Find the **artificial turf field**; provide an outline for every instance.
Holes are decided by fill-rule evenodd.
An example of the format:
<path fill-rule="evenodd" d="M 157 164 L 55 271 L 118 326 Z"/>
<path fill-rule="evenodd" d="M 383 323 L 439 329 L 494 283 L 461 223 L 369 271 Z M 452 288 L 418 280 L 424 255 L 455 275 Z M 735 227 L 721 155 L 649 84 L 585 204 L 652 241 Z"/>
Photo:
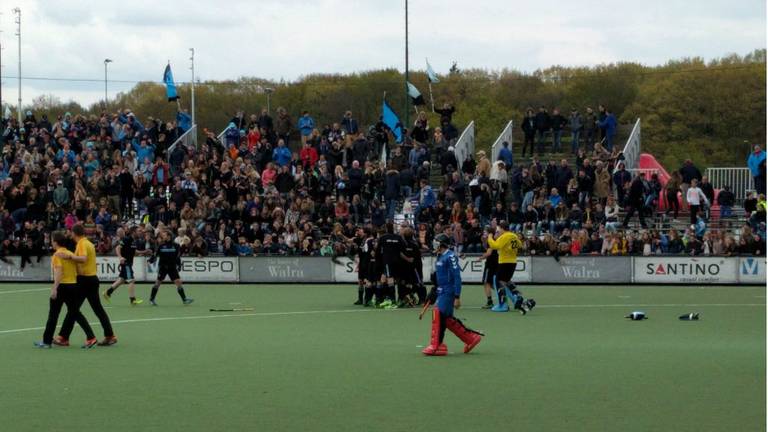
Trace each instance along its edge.
<path fill-rule="evenodd" d="M 465 431 L 484 430 L 547 431 L 765 431 L 766 407 L 766 287 L 612 287 L 534 286 L 520 287 L 540 305 L 526 317 L 479 310 L 483 297 L 480 286 L 465 286 L 462 309 L 456 315 L 488 336 L 470 355 L 461 354 L 461 341 L 446 333 L 450 356 L 428 358 L 419 353 L 429 337 L 429 321 L 418 321 L 416 309 L 386 311 L 351 306 L 357 289 L 350 285 L 189 285 L 186 292 L 197 301 L 184 308 L 171 285 L 161 288 L 158 307 L 128 305 L 126 287 L 121 287 L 107 307 L 120 342 L 115 346 L 81 350 L 82 332 L 76 327 L 71 348 L 33 349 L 32 342 L 40 339 L 47 311 L 48 285 L 0 284 L 0 407 L 3 431 L 319 431 Z M 650 319 L 635 323 L 622 317 L 633 310 L 644 310 Z M 225 308 L 251 306 L 254 312 L 209 313 L 209 308 Z M 701 312 L 699 322 L 678 322 L 678 314 Z M 140 285 L 139 296 L 146 299 L 149 285 Z M 95 319 L 87 305 L 83 310 L 93 323 Z M 101 327 L 95 323 L 94 329 L 101 338 Z"/>

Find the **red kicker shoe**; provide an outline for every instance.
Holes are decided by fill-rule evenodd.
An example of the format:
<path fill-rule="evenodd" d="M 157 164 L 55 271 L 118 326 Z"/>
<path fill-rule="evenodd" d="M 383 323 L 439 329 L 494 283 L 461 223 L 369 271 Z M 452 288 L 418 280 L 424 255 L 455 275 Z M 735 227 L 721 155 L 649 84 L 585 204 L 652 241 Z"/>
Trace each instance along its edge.
<path fill-rule="evenodd" d="M 483 334 L 465 327 L 461 321 L 453 317 L 448 317 L 446 321 L 446 327 L 460 339 L 465 343 L 464 353 L 469 353 L 473 348 L 479 344 L 482 339 Z"/>
<path fill-rule="evenodd" d="M 69 341 L 61 336 L 55 336 L 53 340 L 53 344 L 59 346 L 66 347 L 70 346 L 70 345 Z"/>
<path fill-rule="evenodd" d="M 427 346 L 423 351 L 422 349 L 422 353 L 428 356 L 443 356 L 447 355 L 447 347 L 445 344 L 441 344 L 435 348 L 435 346 L 431 345 Z"/>

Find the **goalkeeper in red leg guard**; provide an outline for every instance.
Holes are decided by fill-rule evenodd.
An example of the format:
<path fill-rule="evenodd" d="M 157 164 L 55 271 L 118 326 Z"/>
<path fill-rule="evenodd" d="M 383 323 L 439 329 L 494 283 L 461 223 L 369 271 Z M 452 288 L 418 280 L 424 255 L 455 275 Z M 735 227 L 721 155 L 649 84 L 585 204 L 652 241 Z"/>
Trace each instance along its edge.
<path fill-rule="evenodd" d="M 434 240 L 436 251 L 436 268 L 433 277 L 433 289 L 429 296 L 428 302 L 435 304 L 433 311 L 430 344 L 422 351 L 425 355 L 434 356 L 442 356 L 447 354 L 447 348 L 443 341 L 445 330 L 450 330 L 465 344 L 463 352 L 468 354 L 482 339 L 483 334 L 465 327 L 462 322 L 453 316 L 453 310 L 460 307 L 461 281 L 461 274 L 458 259 L 451 249 L 451 241 L 449 237 L 440 233 Z"/>

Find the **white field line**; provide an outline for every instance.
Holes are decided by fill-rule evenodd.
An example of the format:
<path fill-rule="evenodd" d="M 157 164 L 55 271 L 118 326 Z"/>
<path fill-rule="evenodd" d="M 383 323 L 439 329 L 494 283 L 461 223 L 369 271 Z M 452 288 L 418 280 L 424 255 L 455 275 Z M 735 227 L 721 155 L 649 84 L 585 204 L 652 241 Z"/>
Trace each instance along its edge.
<path fill-rule="evenodd" d="M 243 317 L 263 317 L 305 315 L 357 313 L 374 312 L 378 310 L 374 309 L 354 309 L 352 310 L 326 310 L 304 311 L 274 312 L 264 312 L 233 314 L 224 314 L 168 317 L 146 318 L 140 319 L 118 320 L 112 321 L 113 324 L 123 324 L 149 322 L 192 320 Z M 631 304 L 608 304 L 556 305 L 537 305 L 536 308 L 613 308 L 620 307 L 624 308 L 633 307 L 766 307 L 766 304 L 750 303 L 726 304 L 727 303 L 708 304 Z M 29 327 L 16 329 L 0 330 L 0 335 L 44 330 L 44 327 Z M 398 309 L 399 312 L 410 311 L 415 313 L 415 309 Z M 479 309 L 477 306 L 463 309 Z M 92 325 L 99 325 L 99 322 L 93 322 Z"/>

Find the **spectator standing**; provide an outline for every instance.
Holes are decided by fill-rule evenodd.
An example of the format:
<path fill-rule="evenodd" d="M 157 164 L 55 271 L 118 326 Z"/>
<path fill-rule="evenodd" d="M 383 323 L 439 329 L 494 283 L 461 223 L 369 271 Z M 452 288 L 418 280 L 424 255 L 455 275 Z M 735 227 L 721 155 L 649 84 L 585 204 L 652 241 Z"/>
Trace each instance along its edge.
<path fill-rule="evenodd" d="M 544 151 L 546 142 L 547 134 L 550 129 L 550 117 L 545 107 L 541 106 L 538 112 L 535 117 L 535 123 L 537 134 L 537 153 L 541 155 Z"/>
<path fill-rule="evenodd" d="M 309 112 L 305 110 L 302 114 L 298 121 L 298 128 L 300 132 L 302 145 L 306 143 L 308 138 L 316 127 L 315 120 L 310 116 Z"/>
<path fill-rule="evenodd" d="M 604 147 L 609 151 L 613 151 L 613 140 L 616 133 L 617 123 L 616 116 L 606 108 L 604 106 L 605 118 L 597 123 L 601 129 L 604 130 L 605 136 L 605 142 Z"/>
<path fill-rule="evenodd" d="M 674 211 L 674 218 L 678 217 L 680 206 L 678 195 L 682 181 L 679 171 L 675 171 L 670 176 L 665 186 L 665 194 L 667 205 L 666 215 L 670 215 L 670 211 Z"/>
<path fill-rule="evenodd" d="M 630 185 L 628 197 L 628 204 L 629 208 L 626 213 L 623 223 L 623 227 L 626 229 L 628 227 L 628 223 L 635 212 L 637 212 L 643 229 L 647 227 L 644 218 L 644 214 L 643 210 L 644 206 L 644 196 L 645 188 L 643 182 L 644 178 L 644 174 L 642 173 L 633 179 Z"/>
<path fill-rule="evenodd" d="M 357 120 L 353 118 L 352 111 L 347 110 L 344 115 L 343 119 L 341 121 L 341 125 L 345 132 L 347 143 L 348 144 L 352 142 L 358 138 L 359 130 L 359 126 Z"/>
<path fill-rule="evenodd" d="M 283 140 L 286 146 L 290 141 L 290 135 L 292 131 L 293 124 L 291 119 L 286 109 L 281 107 L 277 109 L 278 113 L 276 124 L 276 130 L 278 138 Z"/>
<path fill-rule="evenodd" d="M 530 107 L 526 109 L 526 113 L 521 123 L 521 128 L 524 133 L 524 140 L 522 152 L 522 157 L 525 157 L 527 148 L 530 148 L 530 154 L 533 155 L 534 151 L 534 142 L 536 131 L 536 120 L 534 114 L 534 110 Z"/>
<path fill-rule="evenodd" d="M 758 194 L 766 192 L 766 182 L 765 171 L 766 153 L 759 145 L 755 145 L 753 151 L 750 155 L 747 162 L 751 175 L 753 176 L 755 188 Z"/>
<path fill-rule="evenodd" d="M 503 161 L 506 167 L 511 169 L 513 166 L 513 153 L 509 148 L 509 144 L 506 140 L 502 143 L 502 147 L 499 152 L 497 160 L 499 161 Z"/>
<path fill-rule="evenodd" d="M 553 113 L 550 119 L 550 125 L 552 130 L 553 138 L 553 152 L 559 152 L 562 150 L 561 146 L 562 130 L 568 123 L 567 119 L 561 114 L 558 108 L 554 108 Z"/>
<path fill-rule="evenodd" d="M 571 132 L 571 146 L 572 154 L 576 154 L 580 147 L 580 139 L 581 133 L 584 127 L 582 117 L 576 108 L 571 109 L 571 114 L 569 118 L 569 125 Z"/>
<path fill-rule="evenodd" d="M 729 186 L 725 185 L 723 189 L 720 192 L 717 197 L 717 201 L 720 207 L 720 218 L 732 217 L 732 208 L 735 202 L 735 197 Z"/>
<path fill-rule="evenodd" d="M 620 205 L 624 205 L 625 191 L 625 185 L 631 181 L 632 177 L 630 173 L 626 169 L 625 165 L 622 161 L 619 165 L 618 169 L 613 175 L 613 182 L 617 192 L 617 200 Z"/>
<path fill-rule="evenodd" d="M 585 138 L 587 151 L 591 152 L 594 148 L 595 140 L 598 130 L 597 117 L 591 107 L 586 107 L 586 114 L 583 119 Z"/>
<path fill-rule="evenodd" d="M 690 187 L 686 190 L 687 201 L 689 206 L 690 216 L 690 222 L 692 225 L 697 223 L 697 216 L 702 204 L 709 205 L 708 199 L 703 192 L 698 186 L 698 180 L 694 178 L 691 180 Z"/>
<path fill-rule="evenodd" d="M 686 159 L 683 165 L 679 170 L 681 178 L 681 184 L 680 186 L 683 198 L 683 203 L 687 205 L 688 203 L 687 198 L 688 196 L 687 191 L 694 178 L 697 182 L 701 181 L 702 176 L 700 171 L 693 163 L 691 159 Z"/>

